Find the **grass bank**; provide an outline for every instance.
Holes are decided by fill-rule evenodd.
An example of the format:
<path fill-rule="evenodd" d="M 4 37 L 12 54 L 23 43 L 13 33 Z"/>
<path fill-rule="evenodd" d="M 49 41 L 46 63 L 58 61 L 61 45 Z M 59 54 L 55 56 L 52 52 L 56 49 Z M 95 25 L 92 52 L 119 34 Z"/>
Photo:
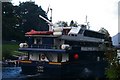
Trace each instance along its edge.
<path fill-rule="evenodd" d="M 2 60 L 3 58 L 6 59 L 10 59 L 11 56 L 16 55 L 20 55 L 25 53 L 23 53 L 18 51 L 19 45 L 19 43 L 17 42 L 13 42 L 9 41 L 8 43 L 8 41 L 4 41 L 2 44 Z"/>

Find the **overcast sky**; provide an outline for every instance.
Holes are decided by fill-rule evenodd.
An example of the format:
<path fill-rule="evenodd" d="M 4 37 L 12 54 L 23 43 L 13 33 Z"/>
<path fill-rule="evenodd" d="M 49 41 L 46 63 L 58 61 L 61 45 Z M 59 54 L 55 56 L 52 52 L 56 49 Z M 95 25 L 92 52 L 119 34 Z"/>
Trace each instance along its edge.
<path fill-rule="evenodd" d="M 120 0 L 31 0 L 33 1 L 35 1 L 35 3 L 43 8 L 43 10 L 47 11 L 49 4 L 50 6 L 53 10 L 53 23 L 60 21 L 67 21 L 68 23 L 72 20 L 76 21 L 80 24 L 85 22 L 85 18 L 87 14 L 88 20 L 90 23 L 90 27 L 91 25 L 90 29 L 98 31 L 101 27 L 103 27 L 108 30 L 111 36 L 112 36 L 118 33 L 118 1 Z M 12 0 L 12 3 L 17 4 L 15 5 L 19 4 L 19 1 L 23 2 L 24 1 L 30 1 L 30 0 Z M 50 17 L 50 13 L 49 11 L 48 17 Z"/>

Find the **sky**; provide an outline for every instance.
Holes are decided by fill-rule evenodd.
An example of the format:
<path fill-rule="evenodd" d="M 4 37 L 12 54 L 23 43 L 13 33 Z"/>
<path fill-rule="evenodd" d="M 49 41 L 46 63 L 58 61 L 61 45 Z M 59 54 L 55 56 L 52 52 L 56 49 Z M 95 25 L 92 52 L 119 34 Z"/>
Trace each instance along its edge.
<path fill-rule="evenodd" d="M 101 27 L 105 27 L 103 28 L 107 29 L 111 36 L 113 36 L 117 34 L 118 32 L 118 4 L 119 0 L 31 0 L 34 1 L 36 2 L 34 3 L 42 7 L 43 9 L 43 10 L 47 11 L 49 5 L 53 10 L 53 23 L 60 21 L 65 21 L 69 23 L 70 23 L 71 20 L 77 21 L 80 24 L 84 24 L 86 20 L 86 16 L 87 14 L 87 19 L 89 23 L 91 31 L 92 30 L 98 31 Z M 26 2 L 24 1 L 30 1 L 30 0 L 12 0 L 12 3 L 14 3 L 14 5 L 18 5 L 19 3 L 19 1 L 24 2 L 22 1 Z M 48 17 L 50 17 L 50 11 L 48 14 Z"/>

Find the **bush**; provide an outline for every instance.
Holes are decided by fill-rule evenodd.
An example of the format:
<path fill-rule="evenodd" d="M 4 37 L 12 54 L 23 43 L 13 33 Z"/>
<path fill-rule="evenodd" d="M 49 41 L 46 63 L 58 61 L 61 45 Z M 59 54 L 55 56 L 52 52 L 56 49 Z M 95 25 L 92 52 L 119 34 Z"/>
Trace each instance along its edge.
<path fill-rule="evenodd" d="M 9 57 L 13 55 L 14 51 L 17 51 L 19 47 L 18 44 L 19 43 L 13 42 L 15 43 L 11 42 L 3 42 L 2 47 L 2 59 L 4 56 L 4 59 L 8 59 Z"/>

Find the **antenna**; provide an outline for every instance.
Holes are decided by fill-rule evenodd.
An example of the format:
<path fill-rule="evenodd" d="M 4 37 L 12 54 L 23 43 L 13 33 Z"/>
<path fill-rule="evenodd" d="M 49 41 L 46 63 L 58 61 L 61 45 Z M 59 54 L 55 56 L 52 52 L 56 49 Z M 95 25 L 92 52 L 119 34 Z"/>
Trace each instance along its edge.
<path fill-rule="evenodd" d="M 51 12 L 50 22 L 51 21 L 52 23 L 52 8 L 50 8 Z"/>
<path fill-rule="evenodd" d="M 86 17 L 86 23 L 85 21 L 86 25 L 87 23 L 88 29 L 90 29 L 89 23 L 87 19 L 88 19 L 87 14 Z"/>
<path fill-rule="evenodd" d="M 50 6 L 50 3 L 46 12 L 46 14 L 48 14 Z"/>
<path fill-rule="evenodd" d="M 87 14 L 86 16 L 86 24 L 87 22 Z"/>

